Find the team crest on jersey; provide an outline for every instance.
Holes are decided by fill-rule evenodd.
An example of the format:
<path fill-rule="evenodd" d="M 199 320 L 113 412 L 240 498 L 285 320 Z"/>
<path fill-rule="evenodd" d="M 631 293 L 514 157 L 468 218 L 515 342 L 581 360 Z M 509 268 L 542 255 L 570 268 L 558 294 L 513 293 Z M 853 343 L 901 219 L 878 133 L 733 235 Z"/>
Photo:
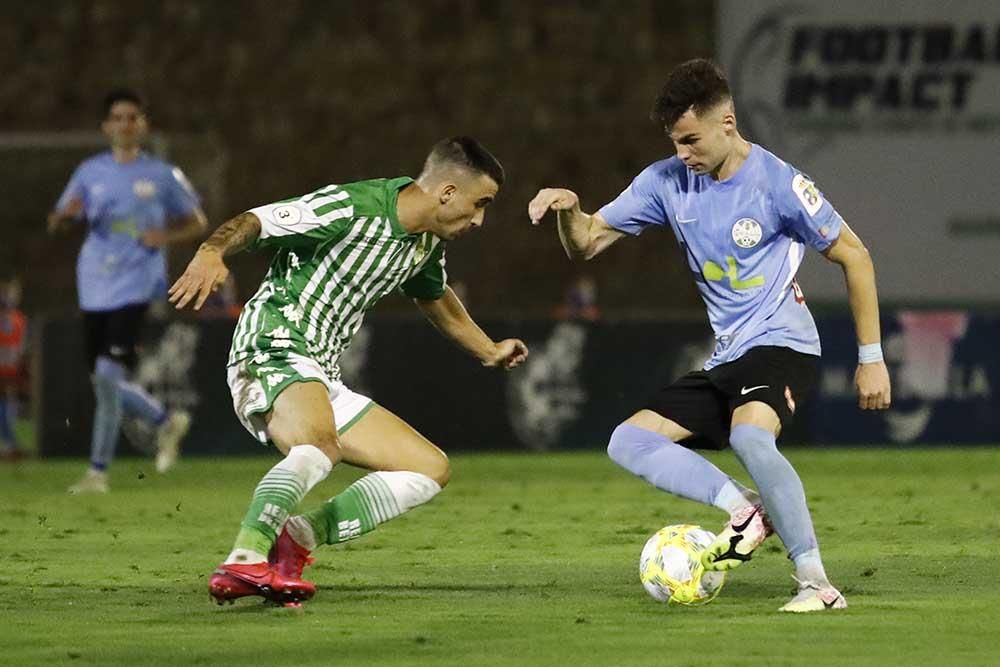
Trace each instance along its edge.
<path fill-rule="evenodd" d="M 140 179 L 133 182 L 133 192 L 135 196 L 145 199 L 155 196 L 157 190 L 156 185 L 152 180 L 146 179 Z"/>
<path fill-rule="evenodd" d="M 735 223 L 732 228 L 732 237 L 737 246 L 746 249 L 756 246 L 760 241 L 762 237 L 762 230 L 760 224 L 756 221 L 750 218 L 742 218 Z"/>
<path fill-rule="evenodd" d="M 414 265 L 420 264 L 429 252 L 432 242 L 429 236 L 426 236 L 419 241 L 415 252 L 413 256 L 413 261 Z"/>

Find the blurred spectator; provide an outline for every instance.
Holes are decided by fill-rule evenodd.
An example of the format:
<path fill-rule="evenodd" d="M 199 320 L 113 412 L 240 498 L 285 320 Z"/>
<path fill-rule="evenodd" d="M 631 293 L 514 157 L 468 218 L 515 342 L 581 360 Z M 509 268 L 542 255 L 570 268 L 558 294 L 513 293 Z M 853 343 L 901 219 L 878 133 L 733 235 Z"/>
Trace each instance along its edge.
<path fill-rule="evenodd" d="M 597 302 L 597 290 L 595 281 L 589 275 L 581 275 L 576 277 L 565 291 L 563 302 L 557 305 L 553 311 L 553 317 L 560 320 L 576 320 L 597 321 L 602 317 Z"/>
<path fill-rule="evenodd" d="M 21 288 L 18 278 L 0 281 L 0 460 L 15 460 L 21 457 L 23 453 L 16 440 L 15 428 L 17 419 L 18 393 L 24 377 L 23 366 L 27 321 L 20 309 Z"/>

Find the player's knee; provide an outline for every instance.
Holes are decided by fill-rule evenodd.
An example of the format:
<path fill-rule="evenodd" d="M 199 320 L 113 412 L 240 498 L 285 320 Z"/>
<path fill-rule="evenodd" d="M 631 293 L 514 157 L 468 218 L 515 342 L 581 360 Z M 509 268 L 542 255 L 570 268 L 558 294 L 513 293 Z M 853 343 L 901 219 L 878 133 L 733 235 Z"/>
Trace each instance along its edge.
<path fill-rule="evenodd" d="M 273 419 L 268 425 L 268 433 L 270 438 L 282 451 L 287 452 L 293 447 L 301 445 L 311 445 L 319 449 L 334 463 L 340 461 L 342 457 L 341 447 L 335 428 L 305 423 L 291 423 L 285 420 Z"/>
<path fill-rule="evenodd" d="M 342 449 L 335 430 L 331 430 L 314 438 L 313 444 L 325 454 L 333 464 L 340 462 L 343 457 Z"/>
<path fill-rule="evenodd" d="M 734 453 L 742 460 L 749 458 L 758 458 L 776 452 L 775 435 L 769 431 L 760 427 L 749 424 L 738 424 L 732 428 L 729 440 Z"/>
<path fill-rule="evenodd" d="M 616 427 L 611 435 L 607 449 L 607 453 L 610 459 L 621 466 L 626 467 L 626 463 L 629 459 L 634 446 L 634 439 L 631 434 L 636 427 L 628 423 L 624 422 Z"/>
<path fill-rule="evenodd" d="M 95 381 L 105 381 L 116 382 L 125 378 L 126 371 L 125 367 L 118 361 L 110 357 L 104 356 L 100 356 L 95 360 L 94 371 L 94 375 Z"/>
<path fill-rule="evenodd" d="M 379 478 L 388 488 L 393 497 L 400 512 L 404 512 L 430 501 L 441 491 L 442 485 L 429 476 L 417 471 L 407 470 L 403 471 L 381 471 L 372 473 L 373 477 Z"/>
<path fill-rule="evenodd" d="M 443 489 L 449 481 L 451 472 L 448 457 L 442 452 L 437 452 L 435 456 L 429 459 L 425 465 L 421 466 L 423 469 L 416 471 L 421 473 L 433 480 Z"/>
<path fill-rule="evenodd" d="M 99 358 L 91 378 L 98 407 L 112 405 L 120 402 L 120 398 L 119 383 L 121 378 L 121 374 L 117 373 L 113 364 L 100 364 L 103 358 Z"/>
<path fill-rule="evenodd" d="M 318 448 L 312 445 L 298 445 L 288 450 L 285 460 L 275 466 L 295 473 L 306 485 L 307 489 L 310 489 L 325 478 L 331 471 L 335 461 L 330 460 L 329 456 Z"/>

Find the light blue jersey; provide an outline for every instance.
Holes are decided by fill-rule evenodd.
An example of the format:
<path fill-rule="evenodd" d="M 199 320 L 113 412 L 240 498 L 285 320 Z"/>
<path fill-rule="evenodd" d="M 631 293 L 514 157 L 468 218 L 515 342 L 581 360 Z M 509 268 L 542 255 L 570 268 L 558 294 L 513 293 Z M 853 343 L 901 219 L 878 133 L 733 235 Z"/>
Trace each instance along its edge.
<path fill-rule="evenodd" d="M 179 169 L 145 153 L 130 162 L 118 164 L 109 150 L 89 158 L 78 166 L 57 203 L 57 209 L 64 209 L 73 198 L 83 202 L 83 216 L 89 228 L 77 261 L 77 281 L 80 308 L 85 311 L 109 311 L 133 304 L 147 303 L 166 294 L 166 263 L 162 249 L 148 247 L 141 242 L 143 233 L 152 229 L 165 229 L 168 220 L 191 215 L 199 205 L 198 196 Z"/>
<path fill-rule="evenodd" d="M 651 164 L 614 200 L 599 210 L 609 226 L 630 234 L 639 234 L 648 226 L 670 226 L 686 256 L 707 309 L 716 340 L 715 352 L 705 365 L 705 370 L 737 359 L 754 346 L 779 346 L 818 356 L 821 351 L 818 331 L 795 279 L 806 245 L 823 252 L 839 235 L 843 220 L 808 178 L 793 167 L 761 147 L 751 143 L 750 155 L 731 178 L 720 182 L 707 175 L 696 175 L 675 157 Z"/>

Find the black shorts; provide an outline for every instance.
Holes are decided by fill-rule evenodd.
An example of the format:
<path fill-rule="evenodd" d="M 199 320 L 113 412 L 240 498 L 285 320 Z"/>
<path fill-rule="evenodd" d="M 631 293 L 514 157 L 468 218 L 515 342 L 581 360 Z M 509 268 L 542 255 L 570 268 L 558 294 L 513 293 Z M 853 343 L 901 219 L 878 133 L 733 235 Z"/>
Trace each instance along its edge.
<path fill-rule="evenodd" d="M 707 371 L 691 372 L 664 388 L 644 407 L 678 424 L 695 435 L 679 443 L 689 448 L 723 449 L 728 446 L 730 426 L 733 411 L 738 407 L 749 402 L 760 401 L 772 407 L 778 415 L 784 428 L 790 424 L 796 411 L 810 396 L 817 382 L 819 370 L 819 357 L 798 352 L 786 347 L 761 346 L 751 349 L 737 360 L 717 366 Z"/>
<path fill-rule="evenodd" d="M 148 303 L 130 305 L 111 311 L 84 311 L 85 344 L 89 369 L 93 370 L 97 356 L 109 357 L 121 363 L 129 369 L 134 368 L 137 358 L 137 350 L 146 313 L 148 309 Z"/>

